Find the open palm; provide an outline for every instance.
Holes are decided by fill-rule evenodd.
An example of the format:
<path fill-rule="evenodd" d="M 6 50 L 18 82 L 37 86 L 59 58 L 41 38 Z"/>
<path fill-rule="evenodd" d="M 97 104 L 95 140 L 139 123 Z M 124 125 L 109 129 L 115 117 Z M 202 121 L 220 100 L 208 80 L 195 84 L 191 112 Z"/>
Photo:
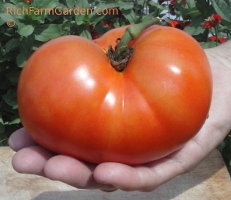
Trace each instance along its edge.
<path fill-rule="evenodd" d="M 79 188 L 96 188 L 108 191 L 112 191 L 118 189 L 129 191 L 133 190 L 148 191 L 153 190 L 162 184 L 181 174 L 189 171 L 196 167 L 214 148 L 216 148 L 228 133 L 231 128 L 231 78 L 231 58 L 228 56 L 231 55 L 231 41 L 212 49 L 205 50 L 211 64 L 213 77 L 213 94 L 212 103 L 209 114 L 209 117 L 197 135 L 192 139 L 182 148 L 166 157 L 147 164 L 133 167 L 118 163 L 104 163 L 97 165 L 88 164 L 70 157 L 62 155 L 56 155 L 40 146 L 35 143 L 28 135 L 24 129 L 21 129 L 12 134 L 9 140 L 10 147 L 17 152 L 13 158 L 13 166 L 16 171 L 23 173 L 37 174 L 54 180 L 58 180 Z"/>

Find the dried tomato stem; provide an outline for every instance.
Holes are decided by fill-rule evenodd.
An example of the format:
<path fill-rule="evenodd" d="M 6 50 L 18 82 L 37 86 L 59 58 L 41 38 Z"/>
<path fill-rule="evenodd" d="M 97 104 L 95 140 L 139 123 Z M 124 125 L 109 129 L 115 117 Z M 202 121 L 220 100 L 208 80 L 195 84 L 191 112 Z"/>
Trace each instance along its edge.
<path fill-rule="evenodd" d="M 135 39 L 139 36 L 141 32 L 150 26 L 156 24 L 160 24 L 160 19 L 158 18 L 154 18 L 149 20 L 148 20 L 138 24 L 131 26 L 129 26 L 126 30 L 119 43 L 116 49 L 115 54 L 115 59 L 119 59 L 121 55 L 125 52 L 128 45 L 130 41 Z"/>
<path fill-rule="evenodd" d="M 111 46 L 110 48 L 109 46 L 108 54 L 111 64 L 117 71 L 123 71 L 127 64 L 132 54 L 133 50 L 134 49 L 128 48 L 128 45 L 130 41 L 135 39 L 139 36 L 141 32 L 150 26 L 156 24 L 160 24 L 160 22 L 161 22 L 159 18 L 154 18 L 138 24 L 137 24 L 128 27 L 116 47 L 114 51 Z"/>

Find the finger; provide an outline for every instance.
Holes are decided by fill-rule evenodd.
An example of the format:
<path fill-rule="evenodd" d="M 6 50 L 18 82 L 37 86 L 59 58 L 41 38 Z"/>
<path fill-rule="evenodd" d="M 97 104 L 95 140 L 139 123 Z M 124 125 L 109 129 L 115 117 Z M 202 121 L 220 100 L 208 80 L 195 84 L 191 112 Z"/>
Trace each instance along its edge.
<path fill-rule="evenodd" d="M 32 146 L 36 145 L 36 144 L 27 133 L 25 129 L 23 128 L 22 128 L 18 130 L 11 134 L 11 135 L 8 141 L 10 147 L 15 151 L 17 151 L 25 147 Z"/>
<path fill-rule="evenodd" d="M 39 146 L 33 146 L 25 148 L 24 148 L 21 150 L 20 150 L 13 156 L 12 163 L 13 168 L 18 172 L 21 173 L 31 174 L 44 175 L 43 170 L 46 163 L 54 154 L 47 150 Z"/>
<path fill-rule="evenodd" d="M 135 190 L 144 191 L 151 191 L 155 189 L 164 183 L 171 179 L 177 175 L 181 174 L 180 169 L 176 165 L 176 163 L 170 160 L 164 159 L 157 162 L 154 166 L 150 167 L 142 166 L 133 167 L 124 165 L 117 163 L 104 163 L 97 167 L 94 174 L 95 179 L 100 183 L 105 184 L 110 184 L 119 189 L 126 191 L 137 191 Z"/>
<path fill-rule="evenodd" d="M 175 177 L 192 169 L 192 167 L 195 167 L 195 159 L 200 161 L 201 148 L 198 148 L 196 143 L 192 141 L 186 147 L 175 153 L 169 156 L 142 166 L 128 166 L 123 164 L 115 163 L 103 163 L 98 166 L 97 167 L 94 172 L 94 177 L 97 182 L 104 184 L 109 184 L 119 189 L 127 191 L 133 191 L 137 190 L 142 191 L 151 191 Z M 190 152 L 194 153 L 195 158 L 188 156 Z"/>
<path fill-rule="evenodd" d="M 59 155 L 52 157 L 46 164 L 44 169 L 44 173 L 47 178 L 54 180 L 58 180 L 78 188 L 91 189 L 100 189 L 108 191 L 115 190 L 113 186 L 105 184 L 100 184 L 96 182 L 93 176 L 93 172 L 95 168 L 95 165 L 85 163 L 68 156 L 60 155 Z"/>

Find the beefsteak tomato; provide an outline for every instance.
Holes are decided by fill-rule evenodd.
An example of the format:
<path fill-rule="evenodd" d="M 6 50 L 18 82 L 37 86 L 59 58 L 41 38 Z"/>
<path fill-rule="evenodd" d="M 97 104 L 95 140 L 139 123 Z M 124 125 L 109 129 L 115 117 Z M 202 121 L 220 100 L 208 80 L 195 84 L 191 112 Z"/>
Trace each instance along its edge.
<path fill-rule="evenodd" d="M 49 41 L 38 49 L 28 60 L 20 76 L 18 87 L 18 105 L 21 121 L 28 132 L 37 143 L 58 154 L 65 154 L 90 163 L 117 162 L 133 165 L 145 163 L 161 158 L 179 149 L 197 133 L 203 125 L 208 115 L 212 93 L 212 78 L 209 63 L 203 50 L 193 38 L 180 30 L 168 27 L 152 26 L 141 33 L 139 37 L 129 45 L 134 49 L 126 68 L 121 72 L 116 71 L 111 65 L 105 52 L 110 44 L 114 47 L 116 39 L 121 37 L 125 30 L 125 27 L 114 29 L 94 41 L 77 36 L 65 36 Z"/>

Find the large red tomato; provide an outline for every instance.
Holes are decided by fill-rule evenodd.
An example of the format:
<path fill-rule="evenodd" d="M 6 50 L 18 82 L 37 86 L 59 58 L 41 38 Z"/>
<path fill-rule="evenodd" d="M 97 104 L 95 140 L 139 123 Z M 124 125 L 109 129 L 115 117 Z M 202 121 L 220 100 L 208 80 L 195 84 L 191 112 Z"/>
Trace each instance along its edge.
<path fill-rule="evenodd" d="M 144 163 L 163 157 L 180 148 L 198 132 L 207 118 L 212 94 L 212 81 L 210 67 L 206 56 L 203 50 L 195 40 L 185 33 L 177 29 L 166 27 L 151 27 L 144 32 L 130 45 L 135 49 L 126 67 L 123 72 L 118 72 L 111 66 L 105 51 L 110 44 L 114 46 L 116 39 L 124 33 L 125 28 L 115 29 L 93 42 L 78 36 L 65 36 L 48 42 L 38 49 L 29 59 L 21 74 L 18 87 L 18 103 L 20 116 L 23 124 L 33 139 L 46 148 L 59 154 L 66 154 L 88 162 L 97 163 L 110 161 L 124 163 L 132 165 Z"/>

